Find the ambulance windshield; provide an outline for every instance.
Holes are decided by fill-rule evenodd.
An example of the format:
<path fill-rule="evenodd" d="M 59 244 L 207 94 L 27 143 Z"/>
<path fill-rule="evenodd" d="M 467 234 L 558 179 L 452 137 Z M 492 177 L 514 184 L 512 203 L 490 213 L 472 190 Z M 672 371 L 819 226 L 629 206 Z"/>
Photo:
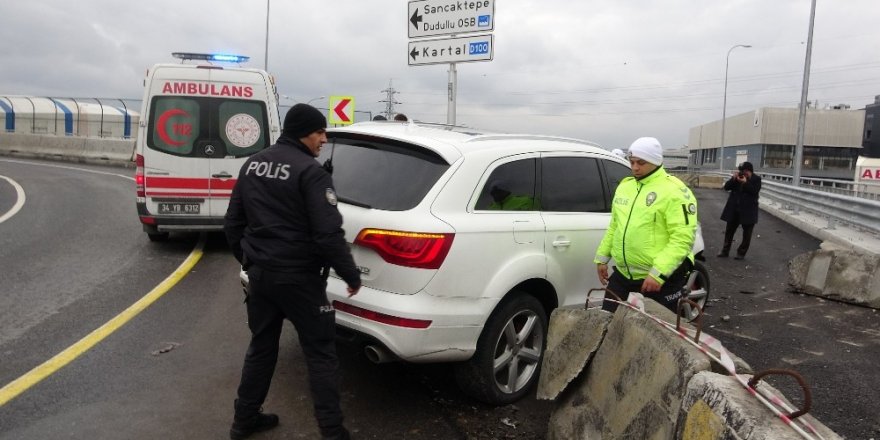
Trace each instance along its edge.
<path fill-rule="evenodd" d="M 251 155 L 269 146 L 268 123 L 265 104 L 257 101 L 223 98 L 188 96 L 155 96 L 151 102 L 146 144 L 149 148 L 173 155 L 187 157 L 243 157 Z"/>

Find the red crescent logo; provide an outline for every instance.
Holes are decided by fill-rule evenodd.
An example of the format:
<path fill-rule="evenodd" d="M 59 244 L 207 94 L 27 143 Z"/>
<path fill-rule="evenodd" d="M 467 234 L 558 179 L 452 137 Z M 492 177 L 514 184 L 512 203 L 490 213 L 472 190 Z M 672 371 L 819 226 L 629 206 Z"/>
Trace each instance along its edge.
<path fill-rule="evenodd" d="M 167 132 L 167 122 L 171 117 L 183 115 L 187 117 L 191 116 L 187 112 L 181 109 L 171 109 L 162 113 L 159 117 L 156 124 L 158 134 L 162 141 L 173 146 L 182 146 L 186 141 L 177 141 L 171 138 Z"/>

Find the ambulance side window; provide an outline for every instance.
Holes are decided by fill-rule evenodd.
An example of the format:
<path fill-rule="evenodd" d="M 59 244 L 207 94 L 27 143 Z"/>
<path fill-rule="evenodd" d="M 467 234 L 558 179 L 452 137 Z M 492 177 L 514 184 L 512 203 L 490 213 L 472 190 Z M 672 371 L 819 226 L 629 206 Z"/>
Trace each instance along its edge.
<path fill-rule="evenodd" d="M 194 142 L 200 132 L 200 122 L 201 106 L 197 99 L 182 97 L 156 97 L 151 107 L 150 123 L 147 141 L 149 147 L 174 155 L 187 156 L 192 154 Z"/>

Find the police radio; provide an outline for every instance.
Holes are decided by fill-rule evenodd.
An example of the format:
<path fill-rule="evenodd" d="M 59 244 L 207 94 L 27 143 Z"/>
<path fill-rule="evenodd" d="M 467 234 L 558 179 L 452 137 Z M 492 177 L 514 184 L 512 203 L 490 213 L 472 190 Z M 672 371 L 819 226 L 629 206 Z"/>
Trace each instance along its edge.
<path fill-rule="evenodd" d="M 324 162 L 322 166 L 328 173 L 332 175 L 333 173 L 333 163 L 332 165 L 333 156 L 335 149 L 335 138 L 333 142 L 331 145 L 331 150 L 330 157 L 326 160 Z"/>

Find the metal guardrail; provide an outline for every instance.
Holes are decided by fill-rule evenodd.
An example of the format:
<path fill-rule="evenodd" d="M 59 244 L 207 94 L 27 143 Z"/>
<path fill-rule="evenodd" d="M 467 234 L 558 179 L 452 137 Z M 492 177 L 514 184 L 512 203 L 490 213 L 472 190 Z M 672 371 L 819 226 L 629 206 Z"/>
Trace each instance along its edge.
<path fill-rule="evenodd" d="M 801 210 L 805 210 L 821 217 L 828 218 L 830 228 L 836 223 L 848 225 L 860 230 L 880 235 L 880 202 L 862 198 L 842 195 L 804 187 L 797 187 L 767 179 L 762 182 L 761 196 L 769 199 L 778 203 L 784 208 L 793 210 L 795 214 Z"/>
<path fill-rule="evenodd" d="M 857 182 L 835 179 L 800 177 L 800 185 L 806 188 L 848 196 L 872 200 L 880 200 L 880 183 L 868 182 Z M 765 181 L 770 180 L 791 184 L 793 180 L 792 176 L 788 175 L 765 173 L 758 173 Z"/>
<path fill-rule="evenodd" d="M 759 173 L 762 177 L 762 189 L 760 195 L 785 209 L 793 211 L 794 216 L 803 210 L 820 217 L 828 219 L 829 225 L 828 229 L 833 229 L 835 225 L 845 225 L 875 235 L 880 235 L 880 203 L 877 199 L 877 194 L 869 192 L 851 190 L 856 186 L 865 185 L 869 191 L 878 189 L 869 187 L 874 184 L 857 184 L 851 182 L 828 179 L 818 179 L 802 178 L 802 186 L 791 186 L 792 176 L 787 176 Z M 716 171 L 699 174 L 718 176 L 729 178 L 730 174 Z M 685 173 L 692 178 L 687 183 L 692 186 L 696 184 L 695 178 L 697 174 Z M 810 181 L 821 181 L 826 181 L 824 185 L 818 185 Z M 837 187 L 826 185 L 832 181 Z M 681 173 L 674 173 L 682 177 Z"/>

